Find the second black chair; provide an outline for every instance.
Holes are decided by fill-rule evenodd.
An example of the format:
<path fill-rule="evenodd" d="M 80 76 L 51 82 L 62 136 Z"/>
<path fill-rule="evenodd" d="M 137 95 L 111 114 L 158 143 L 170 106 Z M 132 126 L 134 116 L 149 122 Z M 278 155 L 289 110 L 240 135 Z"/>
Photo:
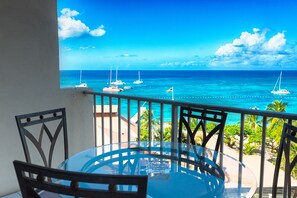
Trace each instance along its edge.
<path fill-rule="evenodd" d="M 19 161 L 13 161 L 14 165 L 23 198 L 56 197 L 60 197 L 60 195 L 68 195 L 76 197 L 98 198 L 102 197 L 103 198 L 145 198 L 147 190 L 147 176 L 135 175 L 131 176 L 125 175 L 114 175 L 98 174 L 74 172 L 49 168 L 35 165 Z M 28 175 L 34 175 L 37 177 L 30 177 Z"/>
<path fill-rule="evenodd" d="M 32 163 L 32 158 L 34 155 L 35 163 L 38 164 L 43 163 L 47 167 L 52 167 L 53 155 L 59 141 L 59 149 L 63 151 L 64 155 L 64 159 L 59 159 L 59 161 L 65 161 L 68 157 L 68 143 L 67 134 L 66 115 L 65 108 L 59 108 L 61 109 L 56 109 L 45 111 L 15 116 L 25 155 L 26 160 L 28 163 Z"/>
<path fill-rule="evenodd" d="M 218 152 L 220 144 L 222 140 L 222 137 L 225 124 L 227 115 L 227 113 L 202 109 L 187 107 L 182 106 L 180 110 L 179 132 L 179 136 L 178 140 L 181 144 L 183 136 L 183 125 L 186 129 L 188 137 L 189 135 L 189 140 L 191 144 L 196 145 L 195 141 L 195 137 L 198 133 L 199 128 L 200 129 L 202 133 L 202 137 L 201 145 L 199 146 L 205 147 L 211 138 L 212 137 L 216 134 L 217 134 L 217 138 L 215 144 L 214 150 Z M 209 128 L 208 130 L 206 126 L 207 122 L 212 122 L 214 123 L 213 127 Z M 191 127 L 191 123 L 195 125 Z"/>
<path fill-rule="evenodd" d="M 282 193 L 284 198 L 291 197 L 291 192 L 295 190 L 295 195 L 292 197 L 296 197 L 296 191 L 297 189 L 293 190 L 292 191 L 291 182 L 291 174 L 297 162 L 297 158 L 296 154 L 292 155 L 291 155 L 290 151 L 293 146 L 296 150 L 297 146 L 297 136 L 296 138 L 297 131 L 297 127 L 293 126 L 289 124 L 285 123 L 283 127 L 282 134 L 279 147 L 278 153 L 276 161 L 274 175 L 272 191 L 272 197 L 275 198 L 277 197 L 277 185 L 279 176 L 279 172 L 281 167 L 281 161 L 284 160 L 283 166 L 284 168 L 285 173 L 284 178 L 284 186 L 283 191 Z"/>

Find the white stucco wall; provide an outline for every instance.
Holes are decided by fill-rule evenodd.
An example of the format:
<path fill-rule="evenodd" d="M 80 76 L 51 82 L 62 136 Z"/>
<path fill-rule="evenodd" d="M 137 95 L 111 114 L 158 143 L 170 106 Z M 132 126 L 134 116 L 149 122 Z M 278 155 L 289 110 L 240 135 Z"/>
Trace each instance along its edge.
<path fill-rule="evenodd" d="M 0 196 L 19 190 L 13 166 L 12 161 L 16 159 L 24 160 L 24 156 L 19 135 L 17 129 L 14 116 L 20 114 L 51 109 L 53 108 L 66 107 L 68 129 L 70 154 L 72 154 L 94 145 L 92 113 L 92 97 L 83 95 L 80 91 L 73 89 L 60 90 L 57 26 L 56 5 L 56 0 L 0 0 L 0 90 Z"/>

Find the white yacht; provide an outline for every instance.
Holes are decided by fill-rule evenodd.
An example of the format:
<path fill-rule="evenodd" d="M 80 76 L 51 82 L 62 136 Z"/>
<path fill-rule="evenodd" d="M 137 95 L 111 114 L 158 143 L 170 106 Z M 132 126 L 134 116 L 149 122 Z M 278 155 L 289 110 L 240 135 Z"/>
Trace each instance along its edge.
<path fill-rule="evenodd" d="M 121 80 L 119 80 L 117 79 L 118 75 L 118 68 L 116 68 L 116 80 L 113 82 L 110 83 L 113 85 L 123 85 L 126 83 Z"/>
<path fill-rule="evenodd" d="M 133 87 L 131 86 L 127 86 L 129 85 L 123 87 L 125 88 L 123 89 L 128 90 L 133 89 Z"/>
<path fill-rule="evenodd" d="M 281 89 L 282 71 L 281 70 L 280 75 L 281 76 L 279 76 L 273 89 L 271 92 L 272 94 L 279 95 L 286 95 L 291 93 L 286 89 Z M 277 86 L 278 84 L 278 88 L 277 90 Z"/>
<path fill-rule="evenodd" d="M 110 86 L 108 87 L 104 87 L 103 90 L 105 92 L 122 92 L 123 90 L 124 89 L 117 87 L 119 86 Z"/>
<path fill-rule="evenodd" d="M 110 69 L 110 77 L 109 78 L 110 80 L 109 85 L 111 86 L 104 87 L 103 90 L 105 92 L 118 92 L 125 91 L 123 89 L 118 87 L 119 86 L 111 85 L 112 73 L 112 69 Z"/>
<path fill-rule="evenodd" d="M 80 70 L 80 84 L 79 85 L 75 85 L 75 87 L 88 87 L 87 84 L 88 83 L 83 83 L 82 80 L 82 70 Z"/>
<path fill-rule="evenodd" d="M 140 71 L 138 71 L 138 80 L 136 80 L 132 83 L 135 84 L 142 84 L 143 82 L 140 77 Z"/>

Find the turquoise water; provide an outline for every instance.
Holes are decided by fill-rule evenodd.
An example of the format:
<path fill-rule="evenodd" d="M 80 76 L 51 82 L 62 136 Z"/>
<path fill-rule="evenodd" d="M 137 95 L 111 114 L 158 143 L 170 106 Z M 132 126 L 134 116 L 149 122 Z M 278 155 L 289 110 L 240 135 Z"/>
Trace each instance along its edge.
<path fill-rule="evenodd" d="M 297 71 L 283 71 L 282 88 L 289 90 L 291 94 L 283 96 L 274 95 L 270 93 L 274 86 L 280 72 L 278 71 L 188 71 L 141 71 L 141 79 L 145 82 L 140 85 L 134 85 L 132 82 L 138 78 L 138 71 L 118 70 L 118 78 L 134 88 L 117 94 L 138 96 L 171 100 L 172 94 L 165 91 L 174 86 L 174 97 L 175 101 L 182 101 L 206 104 L 245 108 L 257 107 L 262 110 L 265 110 L 268 104 L 275 100 L 281 100 L 288 103 L 287 112 L 292 113 L 297 113 Z M 82 81 L 85 82 L 96 91 L 101 92 L 103 87 L 105 87 L 109 81 L 109 71 L 97 70 L 95 71 L 83 71 L 82 76 Z M 80 71 L 61 71 L 61 88 L 72 87 L 79 83 Z M 113 80 L 115 80 L 115 72 L 113 72 Z M 167 109 L 168 113 L 171 111 Z"/>

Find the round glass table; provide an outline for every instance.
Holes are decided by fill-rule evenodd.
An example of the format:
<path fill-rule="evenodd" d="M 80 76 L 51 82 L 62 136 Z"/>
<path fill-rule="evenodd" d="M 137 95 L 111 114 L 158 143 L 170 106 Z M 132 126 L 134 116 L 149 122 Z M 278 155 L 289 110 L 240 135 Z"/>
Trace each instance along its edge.
<path fill-rule="evenodd" d="M 59 168 L 71 171 L 106 174 L 135 175 L 148 175 L 147 197 L 151 197 L 155 198 L 162 197 L 169 197 L 174 198 L 185 197 L 189 198 L 204 197 L 252 197 L 256 190 L 257 186 L 255 177 L 251 170 L 241 163 L 230 156 L 197 146 L 167 142 L 127 142 L 125 143 L 118 143 L 91 148 L 76 154 L 72 156 L 61 164 Z"/>

